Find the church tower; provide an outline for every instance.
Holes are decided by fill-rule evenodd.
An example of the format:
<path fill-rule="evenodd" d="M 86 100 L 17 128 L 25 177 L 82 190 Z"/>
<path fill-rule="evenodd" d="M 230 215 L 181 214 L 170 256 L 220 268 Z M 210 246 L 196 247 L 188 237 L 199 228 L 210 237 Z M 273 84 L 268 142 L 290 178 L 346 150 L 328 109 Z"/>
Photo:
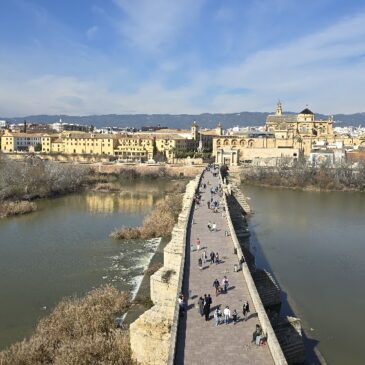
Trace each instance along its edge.
<path fill-rule="evenodd" d="M 191 128 L 191 133 L 192 139 L 196 140 L 197 142 L 198 138 L 198 128 L 199 128 L 196 121 L 193 121 Z"/>
<path fill-rule="evenodd" d="M 280 101 L 280 99 L 277 104 L 276 109 L 275 115 L 278 116 L 282 116 L 282 105 Z"/>
<path fill-rule="evenodd" d="M 222 134 L 222 126 L 220 122 L 217 124 L 216 130 L 215 128 L 216 132 L 216 135 L 221 136 Z"/>

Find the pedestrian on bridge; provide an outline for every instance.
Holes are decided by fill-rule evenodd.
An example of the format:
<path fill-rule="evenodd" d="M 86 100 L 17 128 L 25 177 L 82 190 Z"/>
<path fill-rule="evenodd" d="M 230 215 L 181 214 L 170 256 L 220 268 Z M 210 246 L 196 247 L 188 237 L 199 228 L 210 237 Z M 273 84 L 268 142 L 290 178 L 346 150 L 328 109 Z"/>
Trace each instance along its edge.
<path fill-rule="evenodd" d="M 246 300 L 243 304 L 243 312 L 244 320 L 247 321 L 248 317 L 248 313 L 250 312 L 249 305 L 247 301 Z"/>
<path fill-rule="evenodd" d="M 202 258 L 200 257 L 199 256 L 198 262 L 198 266 L 201 271 L 203 268 Z"/>
<path fill-rule="evenodd" d="M 224 290 L 224 293 L 227 293 L 229 282 L 226 276 L 225 275 L 222 281 L 222 285 Z"/>
<path fill-rule="evenodd" d="M 220 263 L 219 253 L 217 252 L 216 251 L 215 258 L 215 263 L 218 264 Z"/>
<path fill-rule="evenodd" d="M 220 291 L 220 284 L 218 280 L 219 279 L 215 279 L 213 283 L 213 287 L 214 287 L 216 291 L 216 295 L 217 297 Z"/>
<path fill-rule="evenodd" d="M 218 306 L 215 311 L 214 313 L 214 317 L 216 326 L 220 325 L 221 321 L 222 314 L 220 308 L 220 306 Z"/>
<path fill-rule="evenodd" d="M 229 306 L 226 306 L 223 312 L 224 316 L 224 320 L 225 324 L 228 324 L 231 316 L 231 312 L 230 311 Z"/>
<path fill-rule="evenodd" d="M 199 238 L 199 236 L 196 240 L 197 251 L 200 251 L 200 245 L 201 243 Z"/>
<path fill-rule="evenodd" d="M 215 254 L 213 250 L 210 254 L 210 263 L 213 264 L 215 260 Z"/>

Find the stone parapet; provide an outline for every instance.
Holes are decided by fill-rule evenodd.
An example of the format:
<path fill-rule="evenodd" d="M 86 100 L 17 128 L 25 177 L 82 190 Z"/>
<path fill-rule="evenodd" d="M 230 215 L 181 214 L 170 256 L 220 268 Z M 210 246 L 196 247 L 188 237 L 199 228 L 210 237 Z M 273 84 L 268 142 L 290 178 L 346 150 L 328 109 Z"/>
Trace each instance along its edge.
<path fill-rule="evenodd" d="M 176 339 L 179 317 L 179 307 L 177 299 L 182 287 L 185 258 L 187 231 L 193 206 L 193 198 L 200 184 L 202 173 L 187 184 L 185 193 L 183 198 L 182 209 L 177 222 L 172 231 L 170 241 L 166 246 L 164 250 L 164 266 L 151 276 L 150 293 L 154 306 L 143 314 L 134 322 L 130 325 L 130 340 L 133 358 L 143 365 L 151 364 L 158 365 L 173 364 L 173 360 L 175 352 Z"/>

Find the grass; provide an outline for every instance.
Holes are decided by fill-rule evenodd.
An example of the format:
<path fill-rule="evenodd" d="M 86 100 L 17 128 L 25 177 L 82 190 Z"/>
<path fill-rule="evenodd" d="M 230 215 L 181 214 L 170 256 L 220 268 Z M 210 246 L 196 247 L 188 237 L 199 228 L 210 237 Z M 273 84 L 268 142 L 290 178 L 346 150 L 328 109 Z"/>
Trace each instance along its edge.
<path fill-rule="evenodd" d="M 49 316 L 41 320 L 37 326 L 35 332 L 29 340 L 24 340 L 13 345 L 8 349 L 0 352 L 0 365 L 22 365 L 49 364 L 60 365 L 83 364 L 113 364 L 128 365 L 135 364 L 132 360 L 128 332 L 115 327 L 115 318 L 125 312 L 130 306 L 128 295 L 120 292 L 111 285 L 92 290 L 83 298 L 64 299 L 60 302 Z"/>

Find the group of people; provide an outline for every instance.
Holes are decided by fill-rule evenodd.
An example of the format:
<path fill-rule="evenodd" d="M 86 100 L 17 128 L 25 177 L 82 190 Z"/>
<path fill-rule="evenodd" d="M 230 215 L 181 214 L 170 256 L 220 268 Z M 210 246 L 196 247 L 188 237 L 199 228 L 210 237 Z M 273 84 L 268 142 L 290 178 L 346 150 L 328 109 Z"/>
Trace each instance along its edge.
<path fill-rule="evenodd" d="M 226 275 L 223 277 L 221 284 L 218 279 L 215 279 L 213 283 L 213 287 L 215 288 L 216 292 L 216 296 L 217 296 L 221 293 L 227 293 L 229 284 L 229 282 Z"/>
<path fill-rule="evenodd" d="M 210 220 L 207 225 L 208 228 L 211 232 L 216 231 L 217 231 L 217 226 L 215 222 L 212 223 Z"/>
<path fill-rule="evenodd" d="M 222 311 L 220 304 L 215 308 L 213 317 L 215 321 L 215 327 L 223 324 L 227 325 L 232 322 L 235 326 L 239 319 L 239 315 L 236 309 L 231 310 L 227 304 Z M 204 294 L 204 296 L 200 296 L 198 302 L 198 310 L 200 314 L 206 321 L 210 321 L 210 315 L 212 302 L 212 298 L 210 294 Z M 204 249 L 199 256 L 198 261 L 199 270 L 202 270 L 204 264 L 209 261 L 210 265 L 220 263 L 220 257 L 218 252 L 211 251 L 209 255 L 210 257 L 210 261 L 207 256 L 207 247 L 204 247 Z M 215 290 L 216 297 L 221 294 L 227 294 L 229 287 L 229 281 L 226 275 L 221 281 L 216 278 L 213 282 L 213 286 Z M 212 209 L 214 211 L 218 211 L 219 205 L 219 201 L 213 198 L 214 195 L 221 192 L 221 186 L 210 188 L 211 197 L 207 204 L 208 209 Z M 260 345 L 264 340 L 264 335 L 261 326 L 257 323 L 253 336 L 253 342 Z M 248 301 L 244 301 L 242 307 L 242 321 L 247 321 L 250 313 L 250 307 Z M 217 226 L 215 222 L 208 221 L 208 229 L 211 231 L 217 231 Z M 201 242 L 199 236 L 196 240 L 196 248 L 199 253 L 201 249 Z M 195 197 L 195 201 L 199 205 L 201 201 L 200 190 Z M 214 177 L 219 173 L 211 167 L 206 170 L 211 171 Z M 207 183 L 203 182 L 202 186 L 205 190 L 207 187 Z M 239 262 L 241 264 L 245 261 L 243 260 Z M 184 299 L 180 300 L 184 303 Z M 183 308 L 185 304 L 181 304 Z"/>
<path fill-rule="evenodd" d="M 210 265 L 214 264 L 219 264 L 220 262 L 219 254 L 217 251 L 216 254 L 213 250 L 210 254 L 210 261 L 207 256 L 206 250 L 205 250 L 203 251 L 202 251 L 201 255 L 198 259 L 198 266 L 201 271 L 205 266 L 205 265 L 209 260 Z M 199 252 L 199 249 L 198 250 Z"/>
<path fill-rule="evenodd" d="M 222 314 L 222 312 L 219 305 L 214 312 L 215 325 L 217 326 L 223 323 L 228 324 L 230 324 L 229 323 L 232 317 L 233 324 L 236 324 L 237 322 L 238 315 L 236 310 L 233 310 L 233 312 L 230 311 L 229 306 L 226 306 Z"/>
<path fill-rule="evenodd" d="M 198 308 L 200 315 L 205 317 L 205 321 L 209 321 L 210 309 L 212 303 L 212 299 L 209 293 L 208 295 L 204 294 L 204 296 L 205 297 L 200 297 L 198 301 Z"/>

